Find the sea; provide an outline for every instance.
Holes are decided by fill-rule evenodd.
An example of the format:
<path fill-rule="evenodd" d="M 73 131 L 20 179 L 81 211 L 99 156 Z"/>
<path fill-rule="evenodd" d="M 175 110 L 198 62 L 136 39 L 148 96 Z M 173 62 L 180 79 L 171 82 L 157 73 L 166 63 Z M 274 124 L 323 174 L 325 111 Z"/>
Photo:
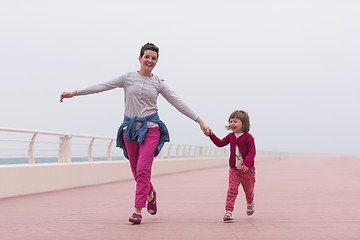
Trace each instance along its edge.
<path fill-rule="evenodd" d="M 27 164 L 29 159 L 25 157 L 13 158 L 0 157 L 0 165 L 4 165 L 21 164 Z M 59 158 L 55 157 L 44 157 L 38 158 L 34 158 L 36 164 L 49 163 L 57 163 Z M 88 158 L 86 157 L 72 157 L 71 161 L 74 162 L 88 162 Z M 107 161 L 107 157 L 93 157 L 94 162 L 100 162 Z M 112 157 L 112 161 L 122 161 L 125 159 L 122 157 Z"/>

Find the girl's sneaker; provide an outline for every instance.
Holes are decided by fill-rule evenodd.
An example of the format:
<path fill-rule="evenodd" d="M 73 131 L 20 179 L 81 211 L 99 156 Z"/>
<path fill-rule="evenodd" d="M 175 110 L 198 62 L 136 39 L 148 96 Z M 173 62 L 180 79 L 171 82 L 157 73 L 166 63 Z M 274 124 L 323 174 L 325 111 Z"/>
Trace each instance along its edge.
<path fill-rule="evenodd" d="M 224 216 L 223 219 L 224 222 L 230 221 L 235 219 L 233 217 L 232 215 L 232 212 L 230 211 L 226 211 Z"/>
<path fill-rule="evenodd" d="M 255 211 L 254 203 L 249 204 L 248 202 L 247 207 L 247 215 L 249 215 L 249 216 L 253 214 Z"/>

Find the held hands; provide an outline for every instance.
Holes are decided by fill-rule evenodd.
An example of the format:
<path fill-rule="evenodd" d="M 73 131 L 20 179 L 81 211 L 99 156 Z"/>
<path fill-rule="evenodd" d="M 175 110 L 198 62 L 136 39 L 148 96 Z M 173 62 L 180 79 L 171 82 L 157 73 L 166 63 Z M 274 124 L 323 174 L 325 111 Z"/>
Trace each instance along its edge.
<path fill-rule="evenodd" d="M 207 125 L 206 125 L 204 121 L 203 121 L 200 117 L 196 119 L 196 122 L 198 122 L 200 126 L 201 129 L 206 136 L 209 136 L 212 132 L 211 128 Z"/>
<path fill-rule="evenodd" d="M 62 92 L 60 95 L 60 102 L 63 102 L 63 99 L 66 98 L 71 98 L 75 96 L 77 96 L 77 91 L 73 91 L 71 92 Z"/>

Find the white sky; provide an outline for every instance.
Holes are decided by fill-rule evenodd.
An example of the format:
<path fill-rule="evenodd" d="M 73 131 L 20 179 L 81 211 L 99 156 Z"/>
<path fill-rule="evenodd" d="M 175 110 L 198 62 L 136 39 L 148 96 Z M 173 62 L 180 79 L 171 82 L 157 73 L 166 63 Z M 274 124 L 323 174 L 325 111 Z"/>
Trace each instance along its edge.
<path fill-rule="evenodd" d="M 315 153 L 360 154 L 360 96 L 359 46 L 360 38 L 360 2 L 347 0 L 262 1 L 258 0 L 183 1 L 59 0 L 0 0 L 0 67 L 1 90 L 0 99 L 0 127 L 32 129 L 103 136 L 114 136 L 124 116 L 123 90 L 119 89 L 99 94 L 74 98 L 59 104 L 59 94 L 64 90 L 74 90 L 114 78 L 125 72 L 139 70 L 138 58 L 140 46 L 151 41 L 160 47 L 160 58 L 154 73 L 163 78 L 173 91 L 208 123 L 220 138 L 229 133 L 224 127 L 231 112 L 236 109 L 243 109 L 249 112 L 252 125 L 251 132 L 255 138 L 258 150 Z M 159 114 L 170 130 L 172 142 L 205 145 L 211 145 L 210 140 L 202 134 L 197 124 L 185 117 L 159 96 Z"/>

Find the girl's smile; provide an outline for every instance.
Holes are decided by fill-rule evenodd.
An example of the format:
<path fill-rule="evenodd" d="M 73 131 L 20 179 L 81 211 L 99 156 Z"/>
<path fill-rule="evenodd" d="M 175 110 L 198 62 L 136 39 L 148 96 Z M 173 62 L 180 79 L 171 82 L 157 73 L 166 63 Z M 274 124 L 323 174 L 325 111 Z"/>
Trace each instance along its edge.
<path fill-rule="evenodd" d="M 229 126 L 231 131 L 235 133 L 241 133 L 243 132 L 242 125 L 242 121 L 239 119 L 235 118 L 231 118 L 229 121 Z"/>

